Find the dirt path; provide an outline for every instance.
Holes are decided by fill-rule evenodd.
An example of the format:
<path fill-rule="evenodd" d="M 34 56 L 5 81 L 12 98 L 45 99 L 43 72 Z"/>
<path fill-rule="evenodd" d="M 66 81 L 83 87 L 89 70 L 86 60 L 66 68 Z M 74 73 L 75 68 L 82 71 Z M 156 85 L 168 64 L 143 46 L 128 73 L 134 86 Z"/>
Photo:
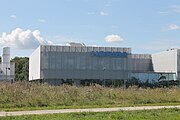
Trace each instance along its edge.
<path fill-rule="evenodd" d="M 25 115 L 46 114 L 64 113 L 69 113 L 84 112 L 105 112 L 120 111 L 124 111 L 139 110 L 150 110 L 155 109 L 174 108 L 180 109 L 180 106 L 142 106 L 138 107 L 126 107 L 110 108 L 97 108 L 81 109 L 68 109 L 52 110 L 40 110 L 26 111 L 22 111 L 6 112 L 0 112 L 0 116 L 12 116 Z"/>

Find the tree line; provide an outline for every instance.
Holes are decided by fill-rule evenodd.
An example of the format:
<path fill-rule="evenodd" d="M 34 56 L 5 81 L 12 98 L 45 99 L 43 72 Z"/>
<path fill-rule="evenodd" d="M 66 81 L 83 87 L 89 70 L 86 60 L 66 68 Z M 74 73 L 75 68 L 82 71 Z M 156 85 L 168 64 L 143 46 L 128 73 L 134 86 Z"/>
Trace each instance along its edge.
<path fill-rule="evenodd" d="M 29 58 L 27 57 L 16 57 L 14 58 L 10 61 L 15 63 L 15 81 L 19 81 L 28 80 L 29 78 Z"/>
<path fill-rule="evenodd" d="M 12 60 L 10 61 L 15 63 L 15 81 L 28 81 L 29 77 L 29 58 L 27 57 L 13 57 L 15 58 L 11 59 Z M 0 62 L 2 62 L 2 58 L 0 56 Z"/>

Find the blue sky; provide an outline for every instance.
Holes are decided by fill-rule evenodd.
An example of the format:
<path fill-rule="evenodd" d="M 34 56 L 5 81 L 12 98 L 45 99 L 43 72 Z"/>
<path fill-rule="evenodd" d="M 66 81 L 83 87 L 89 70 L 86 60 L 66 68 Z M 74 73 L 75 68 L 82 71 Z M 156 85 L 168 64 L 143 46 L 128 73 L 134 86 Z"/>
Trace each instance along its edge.
<path fill-rule="evenodd" d="M 131 47 L 133 53 L 155 53 L 164 50 L 174 48 L 179 48 L 180 44 L 180 0 L 0 0 L 0 38 L 0 50 L 4 46 L 11 46 L 11 52 L 12 56 L 29 56 L 36 47 L 40 44 L 64 44 L 67 42 L 82 42 L 87 45 L 102 46 Z"/>

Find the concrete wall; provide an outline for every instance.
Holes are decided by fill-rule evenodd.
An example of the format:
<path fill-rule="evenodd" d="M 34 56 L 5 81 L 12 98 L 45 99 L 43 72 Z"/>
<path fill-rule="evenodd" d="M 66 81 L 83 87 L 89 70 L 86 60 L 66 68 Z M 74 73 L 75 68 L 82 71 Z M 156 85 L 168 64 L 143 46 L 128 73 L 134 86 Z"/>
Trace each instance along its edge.
<path fill-rule="evenodd" d="M 40 79 L 40 47 L 38 47 L 32 54 L 29 59 L 29 80 L 33 80 Z"/>

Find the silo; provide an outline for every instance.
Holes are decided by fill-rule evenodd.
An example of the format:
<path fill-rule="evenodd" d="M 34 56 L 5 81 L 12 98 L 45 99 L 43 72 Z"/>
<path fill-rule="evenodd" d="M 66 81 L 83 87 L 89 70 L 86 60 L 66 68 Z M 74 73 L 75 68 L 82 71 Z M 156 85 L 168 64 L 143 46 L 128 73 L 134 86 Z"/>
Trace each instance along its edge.
<path fill-rule="evenodd" d="M 4 80 L 10 80 L 10 70 L 11 72 L 10 67 L 10 47 L 4 47 L 3 49 L 2 60 L 2 64 L 3 68 L 2 66 L 3 75 L 2 73 Z"/>
<path fill-rule="evenodd" d="M 2 62 L 2 63 L 6 63 L 6 64 L 10 63 L 10 47 L 4 47 L 3 49 Z"/>

